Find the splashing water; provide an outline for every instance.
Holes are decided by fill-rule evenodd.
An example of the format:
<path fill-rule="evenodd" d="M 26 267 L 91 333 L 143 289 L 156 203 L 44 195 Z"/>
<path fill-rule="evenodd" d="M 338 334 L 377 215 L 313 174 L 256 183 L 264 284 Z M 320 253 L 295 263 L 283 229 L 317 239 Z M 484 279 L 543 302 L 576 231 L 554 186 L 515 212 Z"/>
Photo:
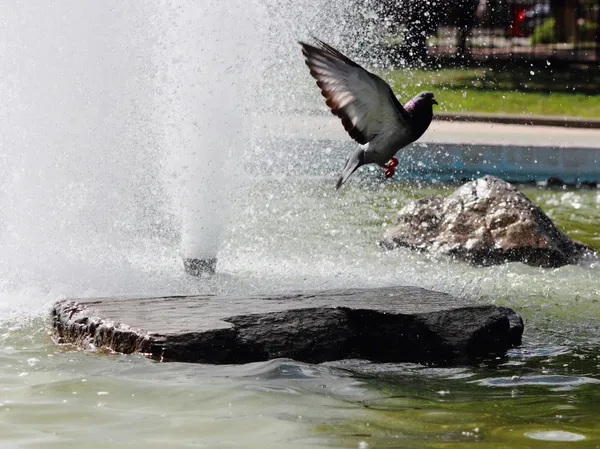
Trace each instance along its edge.
<path fill-rule="evenodd" d="M 333 181 L 350 149 L 338 142 L 315 141 L 312 127 L 295 111 L 324 111 L 324 105 L 304 65 L 296 41 L 314 34 L 364 62 L 370 44 L 378 39 L 374 12 L 354 2 L 291 0 L 216 1 L 166 0 L 135 2 L 63 0 L 59 2 L 4 2 L 0 7 L 3 75 L 0 79 L 0 236 L 0 431 L 10 447 L 61 447 L 84 440 L 89 447 L 135 444 L 147 447 L 233 446 L 256 447 L 344 447 L 397 445 L 398 434 L 412 447 L 424 447 L 422 442 L 492 440 L 515 438 L 526 446 L 540 438 L 558 440 L 581 435 L 591 442 L 598 439 L 596 408 L 599 264 L 545 270 L 514 264 L 480 269 L 407 251 L 381 252 L 375 244 L 399 208 L 412 198 L 444 190 L 414 190 L 388 184 L 354 182 L 336 194 Z M 352 361 L 310 366 L 285 359 L 234 367 L 154 363 L 139 357 L 77 352 L 53 345 L 48 338 L 48 304 L 63 296 L 196 293 L 241 294 L 343 287 L 402 285 L 425 287 L 512 306 L 526 317 L 526 343 L 497 368 L 436 369 L 411 365 L 387 366 Z M 554 219 L 597 248 L 598 195 L 594 192 L 545 191 L 533 197 Z M 181 257 L 219 253 L 219 272 L 213 278 L 201 280 L 184 274 Z M 297 124 L 298 134 L 287 139 L 270 137 L 269 115 Z M 558 413 L 574 428 L 564 429 Z M 368 379 L 392 377 L 388 383 Z"/>
<path fill-rule="evenodd" d="M 2 6 L 5 23 L 1 54 L 8 63 L 0 86 L 3 93 L 0 178 L 2 281 L 7 288 L 35 285 L 50 289 L 52 283 L 88 279 L 104 273 L 103 279 L 117 278 L 125 271 L 144 269 L 162 254 L 147 246 L 166 235 L 168 239 L 159 243 L 175 248 L 180 226 L 184 228 L 183 253 L 216 252 L 222 222 L 220 200 L 226 185 L 221 174 L 227 156 L 240 142 L 244 105 L 245 73 L 250 70 L 248 47 L 261 44 L 249 33 L 257 14 L 245 15 L 254 5 L 229 5 L 186 2 L 167 2 L 130 6 L 111 1 L 83 6 L 80 2 L 68 1 L 61 4 Z M 224 24 L 236 23 L 234 31 Z"/>
<path fill-rule="evenodd" d="M 87 5 L 71 0 L 59 3 L 0 5 L 3 21 L 0 49 L 5 64 L 0 89 L 4 102 L 0 109 L 0 210 L 0 290 L 4 305 L 11 302 L 7 297 L 42 296 L 49 300 L 65 295 L 83 296 L 101 294 L 193 292 L 205 288 L 182 273 L 181 257 L 209 257 L 219 252 L 232 219 L 230 203 L 245 196 L 237 181 L 247 173 L 238 160 L 254 144 L 254 115 L 294 109 L 305 103 L 294 87 L 306 78 L 296 40 L 311 33 L 336 36 L 337 9 L 327 2 L 213 1 L 162 0 L 133 6 L 110 0 Z"/>
<path fill-rule="evenodd" d="M 335 196 L 313 179 L 336 175 L 348 149 L 324 151 L 331 144 L 312 140 L 310 125 L 292 140 L 263 138 L 270 121 L 254 119 L 275 114 L 298 120 L 292 111 L 325 108 L 305 67 L 296 41 L 315 34 L 345 50 L 359 32 L 350 23 L 372 23 L 365 11 L 326 2 L 224 2 L 157 1 L 134 7 L 111 1 L 84 7 L 74 0 L 56 4 L 1 6 L 6 23 L 1 49 L 7 68 L 0 85 L 5 102 L 1 109 L 0 220 L 0 290 L 8 302 L 26 303 L 23 297 L 40 296 L 49 301 L 64 296 L 214 292 L 223 293 L 398 284 L 420 285 L 440 290 L 491 297 L 504 292 L 505 270 L 531 287 L 525 293 L 515 292 L 511 297 L 543 297 L 567 294 L 549 281 L 550 274 L 515 266 L 476 271 L 465 267 L 425 261 L 414 255 L 403 257 L 381 255 L 374 245 L 382 229 L 365 226 L 389 214 L 372 208 L 389 195 L 383 190 L 352 190 Z M 180 256 L 203 257 L 219 252 L 221 278 L 200 283 L 184 274 Z M 560 272 L 583 278 L 579 297 L 593 298 L 595 271 L 567 267 Z M 480 286 L 474 292 L 466 283 Z"/>
<path fill-rule="evenodd" d="M 142 239 L 156 236 L 155 225 L 164 218 L 165 199 L 160 181 L 160 138 L 152 118 L 153 100 L 151 47 L 146 44 L 151 39 L 146 20 L 149 11 L 125 7 L 117 12 L 108 2 L 87 5 L 67 1 L 57 10 L 54 4 L 2 6 L 5 23 L 2 50 L 4 60 L 8 62 L 0 87 L 5 101 L 2 108 L 0 203 L 3 209 L 0 240 L 3 251 L 0 268 L 3 290 L 21 289 L 33 286 L 48 291 L 62 283 L 95 284 L 94 279 L 100 277 L 103 281 L 126 274 L 135 263 L 129 255 Z"/>

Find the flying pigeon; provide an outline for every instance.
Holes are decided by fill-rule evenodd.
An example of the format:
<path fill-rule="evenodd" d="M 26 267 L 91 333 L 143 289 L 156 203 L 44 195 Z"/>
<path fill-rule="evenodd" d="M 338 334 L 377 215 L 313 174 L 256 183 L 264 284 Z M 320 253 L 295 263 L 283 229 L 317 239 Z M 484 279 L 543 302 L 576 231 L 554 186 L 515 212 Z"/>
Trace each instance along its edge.
<path fill-rule="evenodd" d="M 391 88 L 383 79 L 365 69 L 334 48 L 314 37 L 315 45 L 300 42 L 305 61 L 332 113 L 340 118 L 345 129 L 352 138 L 361 145 L 369 143 L 367 149 L 358 148 L 348 160 L 336 184 L 336 190 L 362 165 L 376 163 L 386 170 L 384 176 L 388 178 L 394 175 L 398 160 L 395 155 L 399 150 L 420 138 L 430 125 L 433 115 L 433 105 L 437 103 L 432 92 L 427 91 L 421 92 L 403 106 L 398 101 Z"/>

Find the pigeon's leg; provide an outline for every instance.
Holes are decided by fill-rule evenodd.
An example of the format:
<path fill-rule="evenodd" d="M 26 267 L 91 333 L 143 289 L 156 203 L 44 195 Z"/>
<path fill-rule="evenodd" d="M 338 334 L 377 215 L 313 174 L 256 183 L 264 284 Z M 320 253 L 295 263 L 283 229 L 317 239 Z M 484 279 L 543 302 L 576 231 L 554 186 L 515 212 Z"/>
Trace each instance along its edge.
<path fill-rule="evenodd" d="M 398 166 L 398 160 L 396 157 L 392 157 L 392 159 L 388 162 L 387 166 L 386 164 L 379 164 L 382 168 L 386 169 L 384 175 L 386 179 L 392 177 L 395 173 L 395 172 L 394 168 Z"/>
<path fill-rule="evenodd" d="M 399 164 L 399 162 L 397 158 L 396 157 L 392 157 L 392 159 L 387 163 L 389 164 L 378 164 L 383 168 L 388 169 L 392 169 L 398 166 Z"/>

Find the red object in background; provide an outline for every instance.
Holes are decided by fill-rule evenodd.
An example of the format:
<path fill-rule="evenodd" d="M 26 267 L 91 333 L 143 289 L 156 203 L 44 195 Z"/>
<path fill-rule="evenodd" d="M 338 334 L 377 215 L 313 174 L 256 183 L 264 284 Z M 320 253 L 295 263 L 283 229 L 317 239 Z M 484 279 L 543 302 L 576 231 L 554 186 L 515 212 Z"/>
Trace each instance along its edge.
<path fill-rule="evenodd" d="M 511 28 L 509 28 L 509 35 L 513 37 L 518 37 L 525 36 L 527 31 L 524 25 L 525 18 L 526 18 L 525 14 L 528 6 L 524 5 L 512 4 L 511 24 Z"/>

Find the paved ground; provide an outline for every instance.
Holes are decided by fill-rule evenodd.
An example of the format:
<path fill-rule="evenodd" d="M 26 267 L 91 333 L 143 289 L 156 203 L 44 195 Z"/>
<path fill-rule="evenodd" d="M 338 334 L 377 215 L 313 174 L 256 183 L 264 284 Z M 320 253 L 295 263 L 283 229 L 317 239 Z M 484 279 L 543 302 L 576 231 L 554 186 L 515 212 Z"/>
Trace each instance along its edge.
<path fill-rule="evenodd" d="M 600 129 L 565 128 L 552 126 L 536 126 L 440 121 L 434 121 L 427 132 L 419 141 L 425 143 L 509 145 L 522 146 L 572 148 L 593 148 L 600 149 Z M 308 138 L 350 139 L 344 130 L 339 120 L 334 116 L 301 115 L 295 116 L 283 116 L 265 115 L 255 122 L 254 126 L 259 126 L 262 135 L 268 136 Z"/>

